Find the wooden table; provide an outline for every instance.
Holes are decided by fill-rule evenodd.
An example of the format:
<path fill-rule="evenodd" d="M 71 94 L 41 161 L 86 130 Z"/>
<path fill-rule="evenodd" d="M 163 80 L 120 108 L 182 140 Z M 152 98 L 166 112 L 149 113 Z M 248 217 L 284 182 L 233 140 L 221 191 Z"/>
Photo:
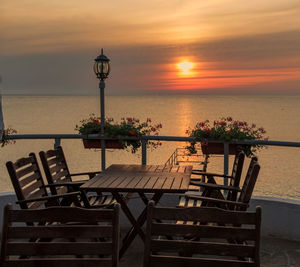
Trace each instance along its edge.
<path fill-rule="evenodd" d="M 124 195 L 121 193 L 138 193 L 145 205 L 147 206 L 149 200 L 153 200 L 156 204 L 158 202 L 164 193 L 183 193 L 189 190 L 188 189 L 192 168 L 192 166 L 168 166 L 168 167 L 157 165 L 134 165 L 114 164 L 81 186 L 81 189 L 86 191 L 101 192 L 111 192 L 116 200 L 120 203 L 122 209 L 133 226 L 123 240 L 123 244 L 120 251 L 120 258 L 123 255 L 138 233 L 144 242 L 145 240 L 145 234 L 141 228 L 146 220 L 146 207 L 142 212 L 137 219 L 134 217 L 127 204 L 129 199 L 128 195 Z M 153 193 L 152 198 L 148 199 L 144 193 Z"/>

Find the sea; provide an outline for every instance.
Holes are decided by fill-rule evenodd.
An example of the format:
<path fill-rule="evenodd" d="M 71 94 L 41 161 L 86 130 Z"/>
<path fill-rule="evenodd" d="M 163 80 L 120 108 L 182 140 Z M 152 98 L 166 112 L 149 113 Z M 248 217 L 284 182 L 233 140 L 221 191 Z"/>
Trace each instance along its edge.
<path fill-rule="evenodd" d="M 293 141 L 300 142 L 300 96 L 230 95 L 226 96 L 206 95 L 133 95 L 129 96 L 105 96 L 105 115 L 119 122 L 122 117 L 134 117 L 143 121 L 150 117 L 152 122 L 163 124 L 159 135 L 170 136 L 186 136 L 186 130 L 195 126 L 196 123 L 207 119 L 213 121 L 221 117 L 226 117 L 230 116 L 234 119 L 254 123 L 260 127 L 264 127 L 270 140 L 277 141 Z M 90 113 L 99 114 L 100 106 L 99 96 L 2 96 L 2 105 L 5 127 L 11 127 L 17 130 L 18 134 L 76 134 L 75 127 L 83 118 L 88 118 Z M 290 199 L 300 199 L 300 148 L 268 146 L 257 153 L 261 165 L 261 169 L 255 189 L 254 195 Z M 53 148 L 54 140 L 17 140 L 17 142 L 0 148 L 0 192 L 12 192 L 13 190 L 4 162 L 13 161 L 26 156 L 31 152 L 38 154 L 39 151 Z M 97 150 L 84 148 L 81 140 L 71 140 L 65 139 L 61 141 L 71 172 L 94 171 L 99 170 L 101 165 L 101 152 Z M 156 149 L 147 149 L 147 164 L 164 164 L 176 148 L 188 146 L 187 142 L 173 142 L 165 141 Z M 106 154 L 106 166 L 116 163 L 141 164 L 141 150 L 134 154 L 126 150 L 108 150 Z M 210 157 L 208 167 L 209 171 L 223 172 L 223 157 Z M 190 165 L 189 158 L 185 158 L 186 162 L 180 164 Z M 233 162 L 230 157 L 230 166 Z M 248 160 L 245 163 L 247 169 Z"/>

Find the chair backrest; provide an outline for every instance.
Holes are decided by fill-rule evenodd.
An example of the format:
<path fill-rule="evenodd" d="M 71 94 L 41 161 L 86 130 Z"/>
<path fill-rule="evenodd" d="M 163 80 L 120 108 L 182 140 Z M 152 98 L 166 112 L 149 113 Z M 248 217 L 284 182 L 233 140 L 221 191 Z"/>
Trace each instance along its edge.
<path fill-rule="evenodd" d="M 144 267 L 157 266 L 198 266 L 213 267 L 236 266 L 260 266 L 259 254 L 260 244 L 260 233 L 261 209 L 257 207 L 256 212 L 247 212 L 223 210 L 218 208 L 202 207 L 180 208 L 155 207 L 153 203 L 148 206 L 147 217 L 147 226 L 146 241 L 144 257 Z M 186 221 L 197 221 L 202 223 L 194 224 L 176 224 L 177 220 Z M 193 237 L 192 239 L 186 237 Z M 161 237 L 166 236 L 166 238 Z"/>
<path fill-rule="evenodd" d="M 252 196 L 257 179 L 260 169 L 260 165 L 258 164 L 256 156 L 255 158 L 254 156 L 251 160 L 243 185 L 242 190 L 239 196 L 238 201 L 238 202 L 242 202 L 246 204 L 248 204 L 249 203 Z M 239 209 L 246 210 L 246 208 L 245 208 L 241 208 Z"/>
<path fill-rule="evenodd" d="M 43 151 L 39 152 L 40 157 L 45 173 L 48 183 L 49 184 L 57 183 L 62 182 L 71 182 L 71 178 L 67 163 L 63 152 L 62 147 L 59 146 L 57 149 L 49 150 L 45 152 Z M 68 189 L 64 186 L 65 187 L 51 187 L 51 192 L 53 195 L 66 193 Z"/>
<path fill-rule="evenodd" d="M 45 267 L 60 266 L 118 266 L 119 236 L 119 204 L 115 204 L 113 209 L 86 209 L 74 207 L 54 207 L 37 210 L 13 210 L 11 205 L 5 206 L 3 225 L 1 249 L 1 259 L 0 266 L 41 266 Z M 25 222 L 37 223 L 38 226 L 26 225 Z"/>
<path fill-rule="evenodd" d="M 36 157 L 34 153 L 30 153 L 28 157 L 19 159 L 15 162 L 10 161 L 6 163 L 6 166 L 12 183 L 17 197 L 18 201 L 26 200 L 32 198 L 38 198 L 42 197 L 47 196 L 47 191 L 44 186 L 44 182 L 41 173 Z M 23 209 L 34 209 L 38 208 L 46 203 L 45 201 L 38 201 L 34 202 L 27 203 L 23 202 L 19 202 L 20 207 Z"/>
<path fill-rule="evenodd" d="M 239 152 L 239 153 L 235 155 L 235 158 L 233 163 L 232 172 L 231 176 L 232 176 L 231 180 L 230 181 L 230 186 L 233 186 L 238 187 L 240 183 L 240 179 L 242 174 L 243 166 L 245 157 L 245 153 L 242 151 Z"/>

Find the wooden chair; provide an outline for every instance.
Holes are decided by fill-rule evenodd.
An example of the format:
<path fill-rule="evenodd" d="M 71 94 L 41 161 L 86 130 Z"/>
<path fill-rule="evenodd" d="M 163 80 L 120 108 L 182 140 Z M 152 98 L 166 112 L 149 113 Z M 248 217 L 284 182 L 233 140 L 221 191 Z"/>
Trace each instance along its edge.
<path fill-rule="evenodd" d="M 210 184 L 212 185 L 206 185 L 198 184 L 201 186 L 208 186 L 216 190 L 213 191 L 217 193 L 215 197 L 209 196 L 202 196 L 201 193 L 191 191 L 186 193 L 185 195 L 187 199 L 191 199 L 203 201 L 202 202 L 201 206 L 218 206 L 225 209 L 229 209 L 240 210 L 245 211 L 248 206 L 255 186 L 260 169 L 260 165 L 257 162 L 257 158 L 254 157 L 249 164 L 249 168 L 246 175 L 242 188 L 230 186 L 216 185 Z M 233 195 L 229 193 L 232 192 L 239 194 L 237 200 L 230 198 Z M 220 190 L 227 190 L 228 192 L 227 197 L 222 194 Z"/>
<path fill-rule="evenodd" d="M 255 212 L 247 212 L 223 210 L 218 208 L 202 207 L 178 208 L 156 207 L 152 203 L 148 205 L 146 240 L 144 258 L 144 267 L 158 267 L 162 266 L 167 267 L 183 266 L 196 267 L 200 266 L 211 267 L 222 267 L 226 266 L 231 267 L 251 266 L 260 267 L 260 262 L 259 252 L 260 248 L 260 239 L 261 209 L 258 207 Z M 197 225 L 177 224 L 178 220 L 187 221 L 201 221 L 206 223 Z M 191 234 L 197 237 L 197 241 L 184 239 L 184 236 Z M 166 239 L 159 239 L 158 236 L 173 236 L 172 240 Z"/>
<path fill-rule="evenodd" d="M 224 178 L 226 177 L 230 178 L 230 187 L 234 187 L 239 188 L 240 182 L 245 156 L 244 152 L 240 151 L 235 157 L 235 158 L 232 170 L 232 175 L 230 176 L 219 174 L 197 171 L 193 171 L 208 178 L 206 183 L 204 183 L 199 180 L 195 180 L 191 179 L 190 186 L 193 186 L 193 191 L 199 191 L 195 194 L 205 197 L 212 197 L 216 198 L 225 199 L 221 191 L 218 186 L 222 186 L 216 183 L 215 178 L 220 177 Z M 178 206 L 184 207 L 201 206 L 207 205 L 200 200 L 184 197 L 186 196 L 181 196 L 179 202 Z M 237 198 L 237 191 L 230 190 L 232 191 L 227 191 L 226 199 L 228 200 L 235 201 Z M 258 158 L 254 157 L 252 159 L 248 169 L 248 173 L 253 163 Z"/>
<path fill-rule="evenodd" d="M 95 176 L 98 172 L 86 172 L 71 174 L 68 167 L 64 154 L 62 147 L 59 146 L 57 149 L 39 152 L 40 157 L 45 173 L 49 185 L 56 185 L 51 188 L 52 195 L 75 191 L 79 191 L 82 184 L 88 180 L 73 181 L 72 177 L 76 176 L 80 176 L 87 175 L 91 178 Z M 82 198 L 85 207 L 101 207 L 111 205 L 115 202 L 112 195 L 104 195 L 100 194 L 96 195 L 86 195 L 82 190 L 83 198 Z"/>
<path fill-rule="evenodd" d="M 86 209 L 75 207 L 52 207 L 44 209 L 34 210 L 13 210 L 11 205 L 5 206 L 3 224 L 1 250 L 1 261 L 0 266 L 6 267 L 15 266 L 21 267 L 26 266 L 61 267 L 70 266 L 74 267 L 89 266 L 118 266 L 119 236 L 120 229 L 119 224 L 119 204 L 115 204 L 113 209 Z M 31 225 L 25 224 L 29 222 L 33 223 Z M 52 225 L 51 222 L 57 222 Z M 102 241 L 104 237 L 105 242 Z"/>
<path fill-rule="evenodd" d="M 245 153 L 241 150 L 237 155 L 236 153 L 234 160 L 232 169 L 232 173 L 231 175 L 227 175 L 215 173 L 212 173 L 200 170 L 194 170 L 192 171 L 192 175 L 198 175 L 206 177 L 208 179 L 204 179 L 204 181 L 207 180 L 207 182 L 216 184 L 216 182 L 214 178 L 229 178 L 230 180 L 230 186 L 239 186 L 240 180 L 242 173 L 244 162 L 245 157 Z M 192 178 L 192 181 L 201 180 L 203 179 L 198 179 Z"/>
<path fill-rule="evenodd" d="M 36 209 L 42 207 L 62 205 L 72 205 L 70 204 L 80 205 L 79 200 L 80 192 L 73 192 L 62 194 L 52 195 L 48 195 L 37 160 L 37 159 L 34 153 L 30 153 L 28 157 L 19 159 L 15 162 L 10 161 L 6 163 L 6 166 L 12 183 L 18 200 L 16 203 L 20 205 L 21 209 Z"/>

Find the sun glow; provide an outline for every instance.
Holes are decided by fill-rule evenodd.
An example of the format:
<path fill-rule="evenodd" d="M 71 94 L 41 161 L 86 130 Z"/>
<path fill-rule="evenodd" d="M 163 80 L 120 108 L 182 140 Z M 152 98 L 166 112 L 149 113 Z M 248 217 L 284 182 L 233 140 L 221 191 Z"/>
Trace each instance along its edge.
<path fill-rule="evenodd" d="M 189 76 L 193 74 L 192 68 L 193 70 L 194 66 L 194 63 L 189 61 L 183 61 L 179 63 L 178 62 L 177 67 L 180 71 L 180 75 L 185 76 Z"/>
<path fill-rule="evenodd" d="M 183 71 L 190 71 L 193 67 L 194 64 L 191 62 L 186 61 L 178 63 L 178 65 L 177 65 L 180 70 Z"/>

